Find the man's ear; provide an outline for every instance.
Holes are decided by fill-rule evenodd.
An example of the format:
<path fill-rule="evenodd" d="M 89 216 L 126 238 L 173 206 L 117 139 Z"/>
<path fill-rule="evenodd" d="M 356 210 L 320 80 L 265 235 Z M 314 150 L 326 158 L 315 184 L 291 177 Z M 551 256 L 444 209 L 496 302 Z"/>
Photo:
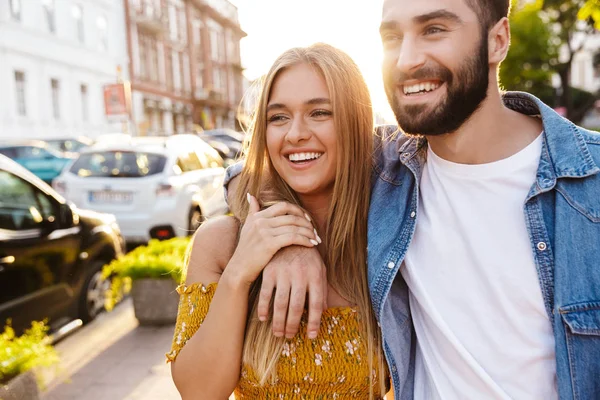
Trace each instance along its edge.
<path fill-rule="evenodd" d="M 488 34 L 488 56 L 490 64 L 500 64 L 505 58 L 508 52 L 510 41 L 510 27 L 508 18 L 504 17 L 494 25 Z"/>

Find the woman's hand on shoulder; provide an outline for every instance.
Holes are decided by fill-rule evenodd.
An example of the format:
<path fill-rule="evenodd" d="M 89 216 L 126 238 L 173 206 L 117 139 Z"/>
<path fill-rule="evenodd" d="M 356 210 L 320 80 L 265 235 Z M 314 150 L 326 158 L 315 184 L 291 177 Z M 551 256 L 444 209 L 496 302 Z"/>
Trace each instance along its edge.
<path fill-rule="evenodd" d="M 227 267 L 227 273 L 234 274 L 237 278 L 250 285 L 257 277 L 276 252 L 282 248 L 293 245 L 298 245 L 306 247 L 313 247 L 319 244 L 320 239 L 313 226 L 300 207 L 286 202 L 281 202 L 261 211 L 257 200 L 252 196 L 248 194 L 248 200 L 250 204 L 248 215 L 241 231 L 237 247 Z"/>

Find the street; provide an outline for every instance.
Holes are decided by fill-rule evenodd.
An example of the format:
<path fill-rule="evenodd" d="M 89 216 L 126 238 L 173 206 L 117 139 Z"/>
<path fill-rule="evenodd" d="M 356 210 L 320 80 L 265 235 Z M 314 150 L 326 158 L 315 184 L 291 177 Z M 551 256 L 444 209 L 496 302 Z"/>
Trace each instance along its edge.
<path fill-rule="evenodd" d="M 47 372 L 44 379 L 48 386 L 42 394 L 42 400 L 132 400 L 136 399 L 153 400 L 162 400 L 179 399 L 180 397 L 171 379 L 170 368 L 165 362 L 164 355 L 170 347 L 174 326 L 154 327 L 140 327 L 134 316 L 131 300 L 127 300 L 112 312 L 102 314 L 95 320 L 56 345 L 62 362 L 55 373 Z"/>

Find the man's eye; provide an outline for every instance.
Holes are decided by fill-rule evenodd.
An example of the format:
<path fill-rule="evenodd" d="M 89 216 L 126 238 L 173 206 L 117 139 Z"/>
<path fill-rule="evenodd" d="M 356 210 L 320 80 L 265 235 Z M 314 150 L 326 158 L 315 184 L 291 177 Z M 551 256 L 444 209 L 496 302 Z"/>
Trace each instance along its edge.
<path fill-rule="evenodd" d="M 437 27 L 430 27 L 426 29 L 425 34 L 428 35 L 432 35 L 444 32 L 445 31 L 441 28 Z"/>
<path fill-rule="evenodd" d="M 392 42 L 396 41 L 400 39 L 400 36 L 397 34 L 391 33 L 387 33 L 382 35 L 382 42 L 385 43 Z"/>

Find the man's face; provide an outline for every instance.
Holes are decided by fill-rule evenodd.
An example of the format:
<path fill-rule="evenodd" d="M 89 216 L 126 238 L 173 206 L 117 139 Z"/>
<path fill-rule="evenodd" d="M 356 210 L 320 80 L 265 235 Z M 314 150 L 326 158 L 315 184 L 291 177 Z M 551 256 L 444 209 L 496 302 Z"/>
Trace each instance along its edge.
<path fill-rule="evenodd" d="M 439 135 L 456 131 L 475 112 L 487 95 L 489 72 L 487 33 L 483 34 L 478 15 L 462 0 L 385 0 L 380 31 L 384 50 L 383 74 L 386 93 L 399 125 L 408 134 Z"/>

